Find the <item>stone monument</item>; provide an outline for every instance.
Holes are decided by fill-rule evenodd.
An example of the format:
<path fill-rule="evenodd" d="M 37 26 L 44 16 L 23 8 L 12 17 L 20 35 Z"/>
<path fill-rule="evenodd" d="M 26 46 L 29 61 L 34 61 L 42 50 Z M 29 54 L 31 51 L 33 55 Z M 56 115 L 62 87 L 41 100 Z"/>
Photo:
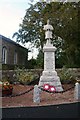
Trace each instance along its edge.
<path fill-rule="evenodd" d="M 44 84 L 48 84 L 55 87 L 56 89 L 56 91 L 63 91 L 63 90 L 60 80 L 59 76 L 58 76 L 56 71 L 55 70 L 55 55 L 56 47 L 51 44 L 52 35 L 52 31 L 53 29 L 52 25 L 49 24 L 49 20 L 47 20 L 47 25 L 44 25 L 43 31 L 44 29 L 45 31 L 45 38 L 47 41 L 43 48 L 44 56 L 44 71 L 42 72 L 42 76 L 40 77 L 39 86 L 43 86 Z"/>

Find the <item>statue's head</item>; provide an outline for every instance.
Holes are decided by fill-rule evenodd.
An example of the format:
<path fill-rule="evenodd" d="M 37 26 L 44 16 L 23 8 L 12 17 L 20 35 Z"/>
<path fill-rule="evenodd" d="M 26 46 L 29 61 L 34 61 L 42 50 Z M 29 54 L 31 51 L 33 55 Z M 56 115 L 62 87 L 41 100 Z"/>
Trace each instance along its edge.
<path fill-rule="evenodd" d="M 48 18 L 47 22 L 48 26 L 50 22 Z"/>

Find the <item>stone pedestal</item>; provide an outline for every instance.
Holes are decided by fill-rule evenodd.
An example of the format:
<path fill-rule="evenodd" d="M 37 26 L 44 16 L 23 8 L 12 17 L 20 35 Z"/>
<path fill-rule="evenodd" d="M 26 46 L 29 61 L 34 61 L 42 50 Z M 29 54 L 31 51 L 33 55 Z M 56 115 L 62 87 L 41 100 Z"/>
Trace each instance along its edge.
<path fill-rule="evenodd" d="M 47 40 L 47 42 L 45 46 L 43 47 L 44 57 L 44 71 L 42 72 L 42 76 L 40 77 L 39 86 L 43 86 L 44 84 L 48 84 L 54 86 L 55 86 L 57 92 L 58 91 L 63 91 L 63 88 L 62 88 L 59 76 L 58 76 L 56 71 L 55 70 L 55 55 L 56 47 L 51 44 L 49 40 Z"/>

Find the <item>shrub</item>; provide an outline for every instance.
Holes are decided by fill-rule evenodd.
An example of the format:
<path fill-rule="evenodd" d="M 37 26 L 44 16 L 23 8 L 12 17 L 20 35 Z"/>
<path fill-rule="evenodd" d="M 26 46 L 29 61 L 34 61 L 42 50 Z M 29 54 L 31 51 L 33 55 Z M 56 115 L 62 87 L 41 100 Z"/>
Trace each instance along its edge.
<path fill-rule="evenodd" d="M 70 72 L 70 69 L 64 66 L 59 74 L 59 76 L 62 84 L 63 83 L 74 83 L 75 79 L 74 75 L 73 74 L 71 70 Z"/>
<path fill-rule="evenodd" d="M 33 81 L 34 81 L 39 78 L 39 75 L 37 74 L 35 74 L 32 72 L 27 71 L 25 68 L 19 69 L 21 68 L 16 68 L 15 73 L 17 81 L 18 82 L 20 82 L 22 84 L 28 84 Z"/>

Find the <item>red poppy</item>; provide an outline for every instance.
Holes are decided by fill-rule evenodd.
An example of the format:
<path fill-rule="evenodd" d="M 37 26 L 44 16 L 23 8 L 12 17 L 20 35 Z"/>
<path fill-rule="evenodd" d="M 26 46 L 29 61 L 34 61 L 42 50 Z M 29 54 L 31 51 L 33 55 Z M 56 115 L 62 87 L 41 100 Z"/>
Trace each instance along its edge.
<path fill-rule="evenodd" d="M 55 92 L 56 90 L 56 88 L 54 86 L 50 86 L 49 91 L 51 92 Z"/>
<path fill-rule="evenodd" d="M 45 90 L 49 90 L 50 87 L 49 84 L 44 84 L 43 89 Z"/>

